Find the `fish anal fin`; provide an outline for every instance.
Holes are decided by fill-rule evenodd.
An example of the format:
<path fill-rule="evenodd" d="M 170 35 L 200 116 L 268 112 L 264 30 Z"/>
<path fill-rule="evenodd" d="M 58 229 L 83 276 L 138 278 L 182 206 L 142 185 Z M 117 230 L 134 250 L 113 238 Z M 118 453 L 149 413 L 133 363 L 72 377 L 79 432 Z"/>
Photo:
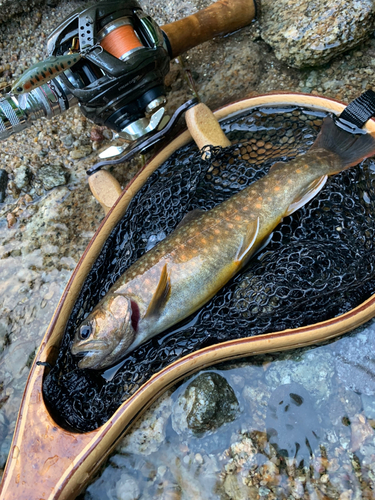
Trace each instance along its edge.
<path fill-rule="evenodd" d="M 269 173 L 270 173 L 281 168 L 283 168 L 286 164 L 286 162 L 277 162 L 270 166 Z"/>
<path fill-rule="evenodd" d="M 300 193 L 300 194 L 292 203 L 288 208 L 284 216 L 290 215 L 303 206 L 316 196 L 324 186 L 327 180 L 327 174 L 315 180 L 307 186 L 305 190 Z"/>
<path fill-rule="evenodd" d="M 169 298 L 171 289 L 170 277 L 167 268 L 167 263 L 163 267 L 157 287 L 150 302 L 145 315 L 145 318 L 149 318 L 154 316 L 158 316 L 166 304 Z"/>
<path fill-rule="evenodd" d="M 187 213 L 176 227 L 176 229 L 177 229 L 184 226 L 188 223 L 200 217 L 205 211 L 200 209 L 193 209 Z"/>
<path fill-rule="evenodd" d="M 256 248 L 255 245 L 258 236 L 259 230 L 259 218 L 255 219 L 248 224 L 246 233 L 242 241 L 241 246 L 238 251 L 235 260 L 236 264 L 241 265 L 245 262 L 249 256 L 253 253 Z"/>

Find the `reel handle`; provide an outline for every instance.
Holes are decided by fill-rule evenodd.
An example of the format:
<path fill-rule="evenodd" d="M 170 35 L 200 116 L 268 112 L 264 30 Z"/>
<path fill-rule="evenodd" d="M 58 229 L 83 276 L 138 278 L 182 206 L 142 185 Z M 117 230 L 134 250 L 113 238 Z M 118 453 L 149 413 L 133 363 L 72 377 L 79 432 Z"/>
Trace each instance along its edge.
<path fill-rule="evenodd" d="M 161 28 L 169 41 L 171 52 L 171 57 L 175 58 L 188 50 L 217 36 L 233 32 L 249 24 L 255 17 L 257 12 L 255 0 L 220 0 L 206 8 L 195 13 L 185 18 L 163 26 Z"/>

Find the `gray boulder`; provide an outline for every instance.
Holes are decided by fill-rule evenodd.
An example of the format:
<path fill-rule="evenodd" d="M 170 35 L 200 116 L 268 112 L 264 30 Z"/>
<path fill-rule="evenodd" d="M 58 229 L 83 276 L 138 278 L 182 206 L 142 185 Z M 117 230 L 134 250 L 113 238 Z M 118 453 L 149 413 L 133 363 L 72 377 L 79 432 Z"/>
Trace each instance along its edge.
<path fill-rule="evenodd" d="M 278 0 L 262 0 L 261 36 L 274 50 L 277 58 L 296 68 L 320 65 L 326 63 L 335 56 L 355 46 L 367 38 L 374 31 L 375 6 L 373 0 L 354 0 L 350 2 L 346 0 Z"/>

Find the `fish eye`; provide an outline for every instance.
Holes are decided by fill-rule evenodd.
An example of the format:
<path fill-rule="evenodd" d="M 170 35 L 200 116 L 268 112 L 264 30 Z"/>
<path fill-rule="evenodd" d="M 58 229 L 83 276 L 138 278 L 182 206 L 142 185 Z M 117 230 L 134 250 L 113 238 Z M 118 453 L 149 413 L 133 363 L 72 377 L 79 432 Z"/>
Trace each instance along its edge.
<path fill-rule="evenodd" d="M 23 88 L 21 87 L 17 87 L 16 90 L 18 92 L 22 92 Z"/>
<path fill-rule="evenodd" d="M 91 335 L 92 329 L 90 325 L 84 325 L 80 328 L 79 337 L 83 340 L 84 340 L 88 338 Z"/>

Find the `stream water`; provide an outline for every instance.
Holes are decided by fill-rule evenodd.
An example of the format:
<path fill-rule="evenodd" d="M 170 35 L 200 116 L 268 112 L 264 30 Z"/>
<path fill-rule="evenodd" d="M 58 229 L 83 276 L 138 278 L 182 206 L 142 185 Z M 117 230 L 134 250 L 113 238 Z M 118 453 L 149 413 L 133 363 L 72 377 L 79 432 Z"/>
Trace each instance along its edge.
<path fill-rule="evenodd" d="M 176 499 L 334 499 L 347 500 L 374 498 L 375 478 L 375 366 L 372 356 L 375 344 L 375 320 L 330 344 L 244 359 L 211 367 L 203 372 L 221 376 L 233 390 L 237 401 L 235 414 L 228 415 L 228 422 L 198 434 L 190 418 L 190 427 L 181 420 L 180 409 L 190 384 L 196 382 L 202 373 L 193 376 L 162 396 L 136 425 L 132 434 L 125 438 L 107 462 L 99 475 L 80 498 L 85 500 Z M 202 415 L 213 423 L 215 415 Z"/>

